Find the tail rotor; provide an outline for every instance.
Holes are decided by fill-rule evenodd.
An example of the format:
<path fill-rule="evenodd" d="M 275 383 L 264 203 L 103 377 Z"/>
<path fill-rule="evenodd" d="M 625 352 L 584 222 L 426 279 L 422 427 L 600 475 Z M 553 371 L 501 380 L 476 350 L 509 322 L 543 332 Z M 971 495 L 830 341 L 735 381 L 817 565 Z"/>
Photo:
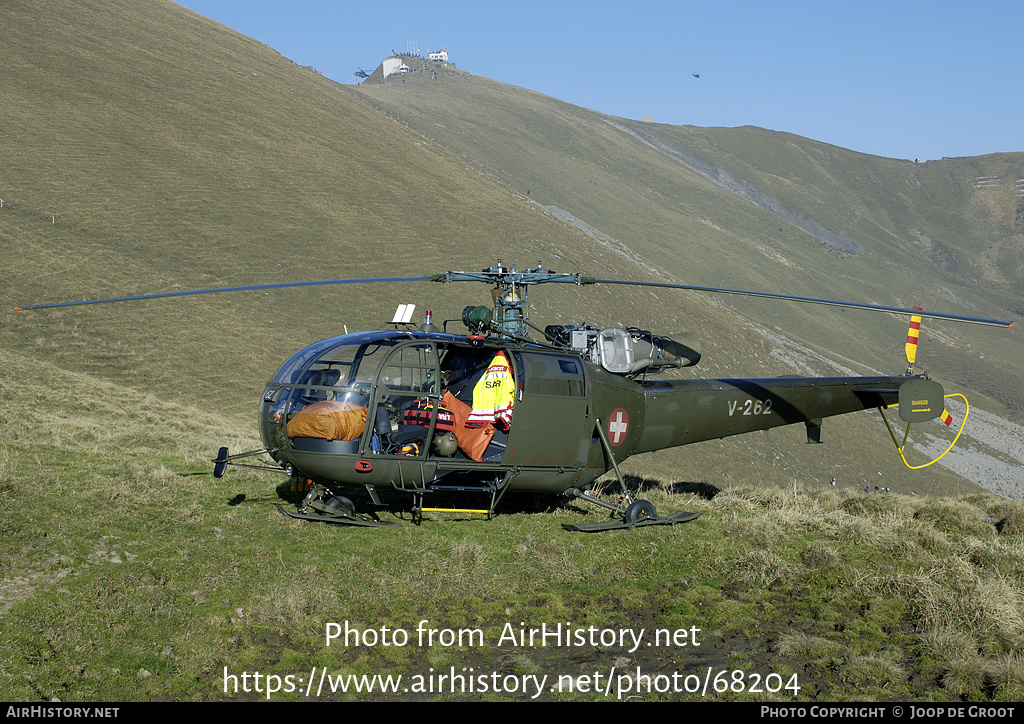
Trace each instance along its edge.
<path fill-rule="evenodd" d="M 910 469 L 915 470 L 927 467 L 937 462 L 950 451 L 956 443 L 964 429 L 969 412 L 969 405 L 965 396 L 959 393 L 945 394 L 938 383 L 922 379 L 913 379 L 903 384 L 900 389 L 900 415 L 908 423 L 901 443 L 897 440 L 896 435 L 883 410 L 879 411 L 905 466 Z M 937 418 L 948 427 L 952 425 L 953 417 L 945 407 L 944 402 L 939 402 L 940 395 L 942 400 L 952 397 L 959 397 L 964 402 L 964 413 L 958 430 L 953 440 L 943 452 L 934 459 L 922 465 L 914 466 L 907 461 L 904 452 L 912 422 Z M 913 315 L 911 320 L 905 345 L 905 351 L 907 364 L 906 377 L 912 377 L 916 361 L 922 316 Z M 937 415 L 931 410 L 941 406 L 941 413 Z M 914 306 L 913 311 L 923 311 L 922 307 Z"/>

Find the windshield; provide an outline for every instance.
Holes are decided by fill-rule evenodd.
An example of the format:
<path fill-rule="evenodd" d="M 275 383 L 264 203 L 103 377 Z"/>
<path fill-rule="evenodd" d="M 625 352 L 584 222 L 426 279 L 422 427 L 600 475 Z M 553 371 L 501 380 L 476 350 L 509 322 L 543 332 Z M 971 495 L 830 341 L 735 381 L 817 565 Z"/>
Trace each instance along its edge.
<path fill-rule="evenodd" d="M 326 401 L 347 402 L 357 406 L 366 406 L 376 371 L 386 352 L 398 341 L 382 333 L 361 333 L 328 339 L 301 350 L 285 363 L 271 381 L 265 401 L 272 404 L 267 412 L 276 420 L 294 413 L 314 403 Z"/>
<path fill-rule="evenodd" d="M 355 387 L 369 386 L 372 380 L 383 351 L 391 347 L 395 340 L 378 339 L 379 335 L 360 334 L 328 339 L 301 350 L 285 363 L 271 380 L 271 384 Z"/>

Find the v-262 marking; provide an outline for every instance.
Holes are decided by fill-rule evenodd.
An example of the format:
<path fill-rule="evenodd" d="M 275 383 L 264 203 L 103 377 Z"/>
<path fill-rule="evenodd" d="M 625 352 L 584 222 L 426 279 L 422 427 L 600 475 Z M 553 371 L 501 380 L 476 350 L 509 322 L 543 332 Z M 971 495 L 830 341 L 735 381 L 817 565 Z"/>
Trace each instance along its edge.
<path fill-rule="evenodd" d="M 772 399 L 763 400 L 748 398 L 744 401 L 734 400 L 728 403 L 729 415 L 731 417 L 739 411 L 743 416 L 762 415 L 770 415 L 772 412 Z"/>

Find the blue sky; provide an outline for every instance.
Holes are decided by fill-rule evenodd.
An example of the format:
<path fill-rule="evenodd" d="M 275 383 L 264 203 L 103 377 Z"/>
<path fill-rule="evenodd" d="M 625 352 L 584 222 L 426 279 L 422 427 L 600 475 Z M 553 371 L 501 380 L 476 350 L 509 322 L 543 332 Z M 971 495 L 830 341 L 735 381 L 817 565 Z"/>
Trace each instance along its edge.
<path fill-rule="evenodd" d="M 681 125 L 714 126 L 753 125 L 800 135 L 866 153 L 897 158 L 933 158 L 1024 150 L 1024 94 L 1020 87 L 1024 1 L 817 0 L 720 0 L 661 2 L 464 2 L 457 0 L 438 2 L 357 3 L 314 0 L 181 0 L 181 5 L 263 42 L 299 64 L 313 66 L 335 81 L 355 84 L 357 67 L 370 71 L 393 51 L 447 49 L 453 62 L 462 69 L 617 116 Z"/>

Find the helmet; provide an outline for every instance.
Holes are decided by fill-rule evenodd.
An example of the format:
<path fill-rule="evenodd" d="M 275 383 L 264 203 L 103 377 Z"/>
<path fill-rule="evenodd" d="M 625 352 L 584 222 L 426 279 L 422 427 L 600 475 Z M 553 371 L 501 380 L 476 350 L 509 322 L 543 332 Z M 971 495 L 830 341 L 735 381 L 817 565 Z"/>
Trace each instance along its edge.
<path fill-rule="evenodd" d="M 454 433 L 449 432 L 447 433 L 439 433 L 435 435 L 433 442 L 434 447 L 438 454 L 447 457 L 451 457 L 456 453 L 458 446 Z"/>

